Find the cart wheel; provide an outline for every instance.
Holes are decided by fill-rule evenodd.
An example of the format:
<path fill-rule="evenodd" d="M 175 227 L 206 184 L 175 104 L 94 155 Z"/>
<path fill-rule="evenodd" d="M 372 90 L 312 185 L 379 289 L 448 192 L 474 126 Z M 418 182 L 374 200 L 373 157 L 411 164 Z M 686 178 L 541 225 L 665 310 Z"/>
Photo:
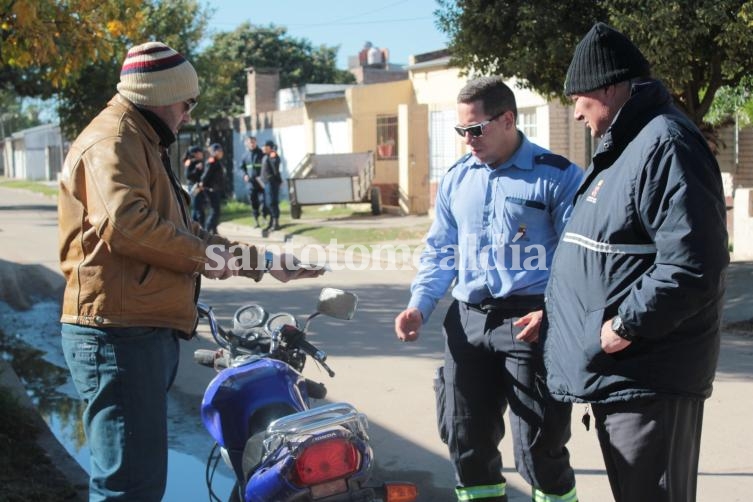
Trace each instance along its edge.
<path fill-rule="evenodd" d="M 302 211 L 301 210 L 301 206 L 296 204 L 291 204 L 290 209 L 291 218 L 294 219 L 300 219 Z"/>
<path fill-rule="evenodd" d="M 371 211 L 372 215 L 377 215 L 381 214 L 381 193 L 378 188 L 374 187 L 375 188 L 371 188 L 370 193 Z"/>

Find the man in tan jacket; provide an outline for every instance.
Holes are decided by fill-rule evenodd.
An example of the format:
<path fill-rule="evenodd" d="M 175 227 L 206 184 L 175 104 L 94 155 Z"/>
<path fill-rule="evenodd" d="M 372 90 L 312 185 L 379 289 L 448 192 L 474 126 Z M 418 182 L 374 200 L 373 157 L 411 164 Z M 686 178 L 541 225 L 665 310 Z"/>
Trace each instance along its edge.
<path fill-rule="evenodd" d="M 66 283 L 61 316 L 64 354 L 75 384 L 86 404 L 83 421 L 91 453 L 90 500 L 161 501 L 165 488 L 167 468 L 167 392 L 178 370 L 178 337 L 190 338 L 198 321 L 196 305 L 201 275 L 218 280 L 241 274 L 258 281 L 268 269 L 269 255 L 261 259 L 259 250 L 208 234 L 190 218 L 188 194 L 182 189 L 171 169 L 167 149 L 175 140 L 178 129 L 189 120 L 200 91 L 195 69 L 182 55 L 160 42 L 150 42 L 130 49 L 121 70 L 118 93 L 77 138 L 66 159 L 60 186 L 59 209 L 60 259 Z M 280 265 L 268 270 L 279 281 L 316 276 L 321 272 L 299 268 L 293 256 L 274 257 Z M 241 271 L 233 263 L 231 251 L 241 250 L 253 266 Z"/>

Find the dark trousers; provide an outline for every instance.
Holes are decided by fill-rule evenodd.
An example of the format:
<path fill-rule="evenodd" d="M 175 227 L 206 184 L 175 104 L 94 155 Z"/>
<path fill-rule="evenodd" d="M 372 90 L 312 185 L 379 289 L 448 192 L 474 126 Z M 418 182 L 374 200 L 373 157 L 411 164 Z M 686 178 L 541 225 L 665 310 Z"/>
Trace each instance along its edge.
<path fill-rule="evenodd" d="M 523 478 L 536 489 L 551 495 L 561 495 L 573 490 L 575 482 L 566 443 L 570 437 L 571 405 L 554 401 L 547 396 L 541 374 L 544 365 L 539 345 L 517 341 L 515 337 L 522 329 L 511 326 L 513 322 L 530 311 L 540 308 L 540 304 L 519 305 L 514 309 L 485 312 L 462 302 L 454 301 L 443 323 L 446 342 L 444 368 L 444 392 L 438 392 L 438 406 L 440 434 L 448 446 L 460 488 L 505 483 L 502 473 L 502 461 L 498 446 L 504 435 L 503 415 L 508 405 L 516 468 Z"/>
<path fill-rule="evenodd" d="M 191 196 L 190 206 L 192 219 L 203 226 L 205 222 L 205 214 L 206 196 L 203 191 L 194 191 L 194 187 L 193 185 L 189 187 L 189 192 Z"/>
<path fill-rule="evenodd" d="M 265 203 L 270 215 L 273 220 L 279 220 L 280 215 L 279 202 L 280 185 L 272 181 L 268 181 L 265 185 L 264 189 Z"/>
<path fill-rule="evenodd" d="M 216 234 L 218 233 L 217 228 L 220 219 L 221 203 L 221 192 L 214 190 L 205 190 L 208 200 L 210 208 L 206 218 L 206 223 L 204 227 L 209 232 Z"/>
<path fill-rule="evenodd" d="M 252 214 L 254 218 L 258 218 L 261 215 L 265 217 L 269 216 L 269 212 L 265 202 L 264 191 L 257 183 L 249 183 L 249 196 L 252 209 Z"/>
<path fill-rule="evenodd" d="M 703 410 L 703 401 L 696 399 L 644 399 L 624 402 L 592 405 L 596 428 L 612 491 L 616 502 L 690 502 L 695 501 Z"/>

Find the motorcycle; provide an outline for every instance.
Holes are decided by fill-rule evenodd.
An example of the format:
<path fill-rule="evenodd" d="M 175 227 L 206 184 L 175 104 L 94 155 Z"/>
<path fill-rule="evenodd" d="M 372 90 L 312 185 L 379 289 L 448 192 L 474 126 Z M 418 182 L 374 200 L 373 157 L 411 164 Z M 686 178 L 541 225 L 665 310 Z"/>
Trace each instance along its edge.
<path fill-rule="evenodd" d="M 233 329 L 226 329 L 219 325 L 211 307 L 200 302 L 198 306 L 200 317 L 207 319 L 217 350 L 200 349 L 194 352 L 194 361 L 219 371 L 205 390 L 201 406 L 201 417 L 205 427 L 216 442 L 207 461 L 206 479 L 210 501 L 221 501 L 212 488 L 212 480 L 220 458 L 233 470 L 236 482 L 228 500 L 232 502 L 330 502 L 353 501 L 413 502 L 419 494 L 414 484 L 399 482 L 371 483 L 370 478 L 374 460 L 369 442 L 367 417 L 349 403 L 338 402 L 310 408 L 311 399 L 323 399 L 326 395 L 325 385 L 309 379 L 301 374 L 307 359 L 311 358 L 333 378 L 335 374 L 326 362 L 328 355 L 305 339 L 311 321 L 320 314 L 349 321 L 355 315 L 358 298 L 354 293 L 325 287 L 320 294 L 316 311 L 307 317 L 302 329 L 294 316 L 285 312 L 271 314 L 258 304 L 241 306 L 233 315 Z"/>

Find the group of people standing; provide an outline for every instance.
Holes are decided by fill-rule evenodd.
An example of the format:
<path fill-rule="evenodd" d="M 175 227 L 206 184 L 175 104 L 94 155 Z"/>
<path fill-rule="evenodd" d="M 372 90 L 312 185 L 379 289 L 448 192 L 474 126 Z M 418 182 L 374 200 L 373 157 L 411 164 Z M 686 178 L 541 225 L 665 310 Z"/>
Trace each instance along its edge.
<path fill-rule="evenodd" d="M 280 230 L 279 220 L 280 216 L 279 201 L 280 187 L 282 183 L 281 168 L 281 158 L 277 152 L 275 143 L 270 140 L 265 143 L 263 149 L 259 148 L 256 137 L 248 134 L 245 141 L 246 151 L 240 162 L 240 168 L 243 173 L 243 179 L 247 183 L 252 212 L 255 222 L 256 228 L 262 228 L 260 217 L 267 220 L 264 230 Z"/>
<path fill-rule="evenodd" d="M 197 146 L 191 146 L 187 151 L 184 160 L 185 176 L 191 198 L 191 218 L 212 234 L 218 234 L 217 227 L 219 223 L 222 199 L 225 191 L 225 183 L 224 166 L 222 160 L 225 152 L 219 143 L 214 143 L 209 146 L 209 157 L 204 161 L 204 150 Z"/>
<path fill-rule="evenodd" d="M 589 403 L 614 499 L 619 502 L 683 502 L 695 500 L 704 400 L 710 396 L 719 352 L 721 311 L 728 254 L 723 191 L 718 165 L 699 129 L 674 106 L 665 85 L 651 77 L 649 62 L 628 38 L 608 25 L 598 22 L 576 47 L 563 87 L 572 100 L 575 120 L 583 121 L 600 142 L 586 173 L 568 160 L 530 142 L 518 128 L 515 95 L 499 76 L 472 79 L 457 96 L 458 125 L 454 128 L 470 149 L 444 176 L 437 191 L 436 212 L 407 308 L 394 319 L 398 339 L 413 342 L 450 286 L 454 299 L 444 319 L 445 358 L 435 381 L 439 432 L 455 468 L 457 500 L 508 501 L 499 444 L 504 435 L 503 413 L 509 408 L 516 469 L 531 486 L 535 502 L 575 502 L 578 498 L 568 448 L 572 403 Z M 321 275 L 267 249 L 226 240 L 216 233 L 223 186 L 222 146 L 211 144 L 205 166 L 202 149 L 192 147 L 185 165 L 193 199 L 193 222 L 186 195 L 173 173 L 167 151 L 199 99 L 198 75 L 186 58 L 162 43 L 150 42 L 130 49 L 123 64 L 117 94 L 72 144 L 61 177 L 59 203 L 60 258 L 66 284 L 61 314 L 63 351 L 77 389 L 85 401 L 84 428 L 91 451 L 90 500 L 162 500 L 167 472 L 167 392 L 175 378 L 179 357 L 178 339 L 194 335 L 201 276 L 218 280 L 240 275 L 259 281 L 267 274 L 282 282 Z M 267 229 L 279 228 L 280 159 L 270 141 L 261 152 L 252 136 L 240 166 L 249 185 L 254 218 L 268 217 Z M 239 246 L 252 257 L 252 269 L 235 268 L 232 250 Z M 220 263 L 209 260 L 208 246 L 219 246 Z M 204 199 L 210 214 L 202 216 Z"/>
<path fill-rule="evenodd" d="M 246 151 L 240 162 L 240 169 L 247 184 L 252 211 L 256 226 L 267 231 L 280 229 L 279 195 L 282 178 L 280 168 L 281 160 L 273 141 L 267 141 L 262 149 L 258 147 L 256 137 L 249 135 L 245 139 Z M 184 159 L 185 177 L 191 199 L 191 217 L 209 232 L 216 234 L 219 222 L 222 200 L 225 196 L 224 151 L 220 143 L 213 143 L 208 148 L 209 157 L 205 160 L 204 150 L 198 146 L 191 146 L 186 152 Z M 260 216 L 267 221 L 263 226 L 260 220 Z"/>
<path fill-rule="evenodd" d="M 615 502 L 690 502 L 695 501 L 704 401 L 710 396 L 720 348 L 721 311 L 729 254 L 720 168 L 702 133 L 674 104 L 666 87 L 651 75 L 649 62 L 626 36 L 604 23 L 596 23 L 578 44 L 564 80 L 564 92 L 572 101 L 575 120 L 584 122 L 600 142 L 585 173 L 569 161 L 530 142 L 516 127 L 517 108 L 513 94 L 500 77 L 483 77 L 469 82 L 457 96 L 458 125 L 454 128 L 471 150 L 444 175 L 437 192 L 436 213 L 406 309 L 395 318 L 395 331 L 400 341 L 413 342 L 450 286 L 454 298 L 444 318 L 445 357 L 435 379 L 439 434 L 449 449 L 456 476 L 458 501 L 504 502 L 509 499 L 498 446 L 504 435 L 503 414 L 508 408 L 516 471 L 530 484 L 535 502 L 576 502 L 578 497 L 566 442 L 570 439 L 572 403 L 587 403 L 583 422 L 587 429 L 592 415 Z"/>

